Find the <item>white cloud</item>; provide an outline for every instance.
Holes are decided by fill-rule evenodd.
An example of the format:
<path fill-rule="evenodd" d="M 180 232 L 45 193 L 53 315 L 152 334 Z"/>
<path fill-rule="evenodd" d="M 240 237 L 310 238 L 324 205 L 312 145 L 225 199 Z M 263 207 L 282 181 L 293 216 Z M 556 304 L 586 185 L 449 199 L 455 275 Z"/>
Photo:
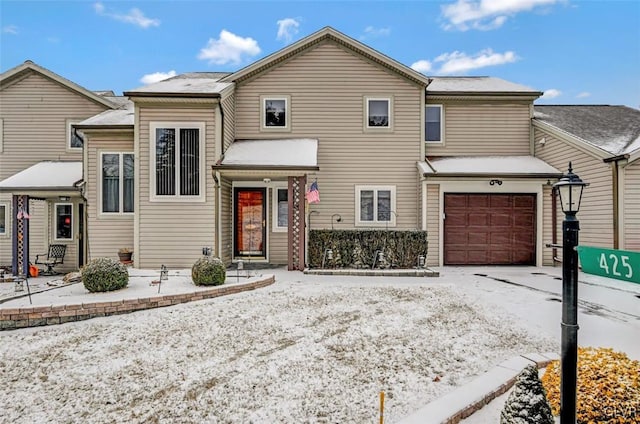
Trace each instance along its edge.
<path fill-rule="evenodd" d="M 530 11 L 540 6 L 551 5 L 563 0 L 458 0 L 454 3 L 441 6 L 442 15 L 448 21 L 444 26 L 445 29 L 457 29 L 463 31 L 470 29 L 489 30 L 498 28 L 504 24 L 509 17 L 521 12 L 525 12 Z"/>
<path fill-rule="evenodd" d="M 140 80 L 143 84 L 150 84 L 154 83 L 173 77 L 177 75 L 175 70 L 172 70 L 168 72 L 157 72 L 149 74 L 144 75 Z"/>
<path fill-rule="evenodd" d="M 97 2 L 93 4 L 95 12 L 99 15 L 109 17 L 116 20 L 138 26 L 145 29 L 154 26 L 160 26 L 160 20 L 146 17 L 140 9 L 134 8 L 131 9 L 128 14 L 123 14 L 108 11 L 102 2 Z"/>
<path fill-rule="evenodd" d="M 376 28 L 372 26 L 367 26 L 364 31 L 364 34 L 359 38 L 362 39 L 367 39 L 381 37 L 389 36 L 392 30 L 388 27 L 380 28 Z"/>
<path fill-rule="evenodd" d="M 557 97 L 561 95 L 562 93 L 560 90 L 552 88 L 552 89 L 545 90 L 543 95 L 540 97 L 543 99 L 552 99 Z"/>
<path fill-rule="evenodd" d="M 586 98 L 591 96 L 591 93 L 589 92 L 581 92 L 575 97 L 578 98 Z"/>
<path fill-rule="evenodd" d="M 10 25 L 3 27 L 2 30 L 3 33 L 17 35 L 18 33 L 18 27 L 14 25 Z"/>
<path fill-rule="evenodd" d="M 298 30 L 300 23 L 296 19 L 292 18 L 285 18 L 277 21 L 278 29 L 277 36 L 277 40 L 282 41 L 286 43 L 290 43 L 293 37 L 299 32 Z"/>
<path fill-rule="evenodd" d="M 416 71 L 422 73 L 426 73 L 431 71 L 432 67 L 432 65 L 430 61 L 426 60 L 417 60 L 419 61 L 413 63 L 410 67 Z"/>
<path fill-rule="evenodd" d="M 242 62 L 243 56 L 251 57 L 259 54 L 261 50 L 256 40 L 249 37 L 243 38 L 223 29 L 220 33 L 219 39 L 210 38 L 205 47 L 201 49 L 197 59 L 207 60 L 212 64 L 223 65 L 229 63 L 238 64 Z"/>
<path fill-rule="evenodd" d="M 470 57 L 465 53 L 457 51 L 440 55 L 433 61 L 442 63 L 438 73 L 443 74 L 460 74 L 475 69 L 484 68 L 484 67 L 501 65 L 514 62 L 518 60 L 517 56 L 514 52 L 510 51 L 502 53 L 496 53 L 489 49 L 485 49 Z"/>

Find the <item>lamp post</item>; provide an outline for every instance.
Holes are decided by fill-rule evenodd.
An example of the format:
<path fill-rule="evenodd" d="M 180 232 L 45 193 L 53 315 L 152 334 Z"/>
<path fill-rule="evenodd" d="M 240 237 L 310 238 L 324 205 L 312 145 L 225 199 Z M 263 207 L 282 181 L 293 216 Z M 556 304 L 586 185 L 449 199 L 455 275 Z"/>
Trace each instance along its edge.
<path fill-rule="evenodd" d="M 565 216 L 563 223 L 563 278 L 561 338 L 561 409 L 560 414 L 561 424 L 576 424 L 577 352 L 577 341 L 578 325 L 577 321 L 578 277 L 578 254 L 576 248 L 578 244 L 579 222 L 575 216 L 579 210 L 583 189 L 589 184 L 584 182 L 573 172 L 571 162 L 569 162 L 568 172 L 554 186 L 560 197 L 560 203 Z"/>

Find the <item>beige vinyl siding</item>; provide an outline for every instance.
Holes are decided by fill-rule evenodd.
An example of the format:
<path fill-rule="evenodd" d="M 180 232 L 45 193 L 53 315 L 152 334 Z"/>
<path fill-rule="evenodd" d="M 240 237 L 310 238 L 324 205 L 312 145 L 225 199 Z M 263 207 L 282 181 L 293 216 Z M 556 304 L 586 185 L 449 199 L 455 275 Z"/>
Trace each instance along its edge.
<path fill-rule="evenodd" d="M 94 134 L 87 132 L 89 138 L 87 156 L 87 166 L 85 172 L 87 183 L 86 189 L 87 197 L 87 213 L 88 217 L 87 228 L 89 242 L 87 248 L 89 260 L 100 257 L 109 257 L 118 259 L 117 251 L 123 247 L 133 248 L 134 230 L 134 215 L 101 215 L 101 152 L 118 153 L 130 153 L 134 151 L 133 133 L 99 133 Z"/>
<path fill-rule="evenodd" d="M 541 202 L 542 202 L 542 212 L 543 216 L 542 220 L 543 224 L 542 233 L 542 265 L 549 266 L 553 266 L 553 249 L 544 246 L 548 243 L 553 243 L 553 233 L 552 218 L 553 214 L 552 209 L 552 185 L 543 185 L 543 190 Z M 558 228 L 556 244 L 562 244 L 562 235 L 560 230 Z M 559 258 L 561 254 L 561 249 L 558 248 L 557 255 Z"/>
<path fill-rule="evenodd" d="M 563 173 L 567 172 L 568 164 L 571 160 L 573 167 L 573 171 L 584 181 L 590 184 L 584 191 L 581 207 L 577 217 L 580 222 L 579 244 L 609 248 L 613 247 L 613 203 L 611 166 L 600 159 L 593 156 L 558 138 L 547 132 L 536 128 L 534 133 L 535 145 L 535 156 L 543 160 Z M 561 230 L 564 217 L 558 201 L 558 228 L 559 240 L 561 240 Z M 544 136 L 546 141 L 543 146 L 537 142 Z"/>
<path fill-rule="evenodd" d="M 0 90 L 0 118 L 3 123 L 3 148 L 0 154 L 0 180 L 5 179 L 41 161 L 53 160 L 82 161 L 82 151 L 73 152 L 67 150 L 68 139 L 67 126 L 68 119 L 82 120 L 104 111 L 106 107 L 84 97 L 37 73 L 32 73 L 24 78 Z M 35 254 L 46 252 L 50 237 L 47 233 L 50 227 L 46 225 L 50 219 L 48 207 L 45 203 L 32 201 L 30 207 L 34 207 L 34 217 L 31 221 L 30 238 L 30 259 L 35 260 Z M 0 237 L 0 264 L 10 263 L 12 256 L 12 233 L 14 212 L 9 217 L 7 237 Z M 68 250 L 65 259 L 65 269 L 68 262 L 74 268 L 76 263 L 75 246 Z M 0 193 L 0 202 L 8 203 L 11 209 L 12 195 L 8 193 Z M 47 218 L 41 217 L 46 213 Z"/>
<path fill-rule="evenodd" d="M 158 268 L 163 264 L 171 268 L 190 268 L 202 254 L 202 247 L 213 247 L 215 242 L 215 204 L 213 179 L 211 175 L 211 167 L 214 163 L 215 138 L 214 123 L 214 105 L 199 107 L 173 107 L 165 106 L 160 108 L 139 106 L 139 155 L 136 163 L 140 172 L 139 191 L 136 195 L 139 200 L 139 207 L 136 213 L 139 235 L 139 245 L 135 247 L 136 253 L 135 262 L 137 267 L 150 268 Z M 186 201 L 150 201 L 150 143 L 155 143 L 155 138 L 150 136 L 150 126 L 151 122 L 190 122 L 205 123 L 205 138 L 200 141 L 205 143 L 205 165 L 201 170 L 205 177 L 205 187 L 200 188 L 205 191 L 206 202 Z"/>
<path fill-rule="evenodd" d="M 231 263 L 233 250 L 232 227 L 232 207 L 233 197 L 231 180 L 222 177 L 221 182 L 221 235 L 220 233 L 222 250 L 220 256 L 224 263 L 228 265 Z"/>
<path fill-rule="evenodd" d="M 458 156 L 481 155 L 530 155 L 530 102 L 503 104 L 505 103 L 451 102 L 444 102 L 427 99 L 427 103 L 443 104 L 444 124 L 444 144 L 432 143 L 426 143 L 426 156 Z"/>
<path fill-rule="evenodd" d="M 440 224 L 440 201 L 439 184 L 426 184 L 427 196 L 427 238 L 428 242 L 427 263 L 428 266 L 439 266 L 439 262 Z"/>
<path fill-rule="evenodd" d="M 416 216 L 416 163 L 420 158 L 422 111 L 424 104 L 424 89 L 342 48 L 330 41 L 326 41 L 248 82 L 240 83 L 236 86 L 236 138 L 290 138 L 309 137 L 319 139 L 318 156 L 319 172 L 309 174 L 308 184 L 317 179 L 321 201 L 309 208 L 320 212 L 313 217 L 312 228 L 331 228 L 331 214 L 338 213 L 342 216 L 341 229 L 353 228 L 355 219 L 355 185 L 396 185 L 397 229 L 415 229 L 421 225 Z M 260 96 L 290 96 L 290 131 L 277 132 L 272 127 L 266 132 L 260 131 L 261 107 Z M 392 97 L 392 132 L 386 129 L 379 131 L 364 129 L 365 97 Z"/>
<path fill-rule="evenodd" d="M 231 93 L 231 94 L 223 99 L 221 103 L 223 112 L 223 152 L 226 151 L 235 138 L 235 93 Z"/>
<path fill-rule="evenodd" d="M 623 201 L 622 211 L 623 215 L 624 243 L 621 247 L 622 249 L 640 252 L 640 161 L 636 161 L 624 168 L 624 172 Z"/>

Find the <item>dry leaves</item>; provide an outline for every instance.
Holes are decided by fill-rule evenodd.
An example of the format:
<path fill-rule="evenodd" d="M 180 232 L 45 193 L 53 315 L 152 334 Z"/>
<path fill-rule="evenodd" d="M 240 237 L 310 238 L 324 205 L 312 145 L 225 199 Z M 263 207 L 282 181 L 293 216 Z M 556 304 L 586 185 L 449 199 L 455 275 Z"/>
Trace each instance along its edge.
<path fill-rule="evenodd" d="M 640 362 L 629 358 L 623 353 L 616 352 L 609 348 L 589 348 L 578 348 L 577 411 L 577 424 L 615 423 L 624 424 L 640 423 Z M 560 415 L 560 361 L 553 361 L 547 367 L 542 379 L 554 415 Z"/>

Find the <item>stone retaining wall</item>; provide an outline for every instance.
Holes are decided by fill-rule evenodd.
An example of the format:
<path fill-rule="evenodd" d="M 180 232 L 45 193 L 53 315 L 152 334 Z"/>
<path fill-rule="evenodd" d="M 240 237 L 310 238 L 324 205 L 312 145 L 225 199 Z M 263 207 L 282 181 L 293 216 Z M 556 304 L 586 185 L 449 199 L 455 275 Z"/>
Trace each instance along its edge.
<path fill-rule="evenodd" d="M 146 298 L 128 299 L 117 301 L 76 304 L 69 305 L 10 308 L 0 308 L 0 330 L 8 330 L 31 327 L 60 324 L 113 315 L 128 313 L 140 310 L 150 309 L 168 306 L 238 293 L 268 286 L 275 282 L 275 277 L 271 276 L 264 279 L 245 284 L 229 286 L 220 286 L 206 290 L 189 293 L 157 296 Z"/>

